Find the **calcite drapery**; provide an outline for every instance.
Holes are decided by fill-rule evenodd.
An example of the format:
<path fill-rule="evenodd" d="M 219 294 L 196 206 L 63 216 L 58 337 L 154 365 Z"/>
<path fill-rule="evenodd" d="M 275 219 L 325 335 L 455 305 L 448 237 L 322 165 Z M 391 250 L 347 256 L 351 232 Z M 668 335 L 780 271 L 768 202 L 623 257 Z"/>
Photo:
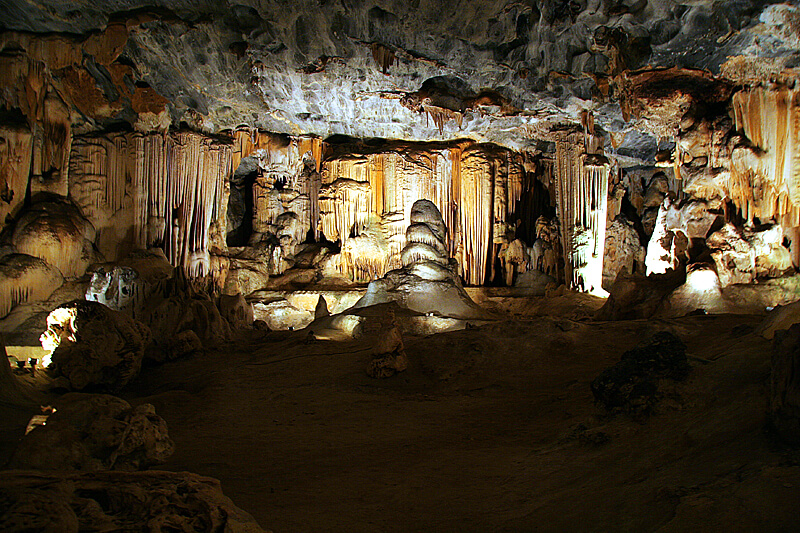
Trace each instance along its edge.
<path fill-rule="evenodd" d="M 587 154 L 583 134 L 571 134 L 556 142 L 557 203 L 562 234 L 562 242 L 565 248 L 566 270 L 566 280 L 571 287 L 591 292 L 602 293 L 602 279 L 604 250 L 607 216 L 606 218 L 609 164 L 602 155 Z"/>
<path fill-rule="evenodd" d="M 211 273 L 209 252 L 212 227 L 225 228 L 225 182 L 231 171 L 231 144 L 193 132 L 179 132 L 166 135 L 130 133 L 103 137 L 77 137 L 71 158 L 73 174 L 70 194 L 83 211 L 101 224 L 101 229 L 111 232 L 108 241 L 101 239 L 101 249 L 111 250 L 114 241 L 133 227 L 132 246 L 143 248 L 161 246 L 172 264 L 183 266 L 190 276 L 202 276 Z M 106 259 L 116 259 L 122 252 L 116 249 L 115 257 Z"/>
<path fill-rule="evenodd" d="M 25 198 L 30 168 L 33 138 L 29 128 L 23 125 L 11 126 L 0 126 L 0 223 L 5 223 L 7 216 L 15 217 Z"/>
<path fill-rule="evenodd" d="M 495 146 L 463 142 L 444 144 L 416 145 L 412 143 L 399 143 L 383 148 L 356 147 L 362 152 L 334 152 L 323 162 L 320 198 L 321 228 L 327 239 L 345 241 L 367 230 L 368 225 L 380 225 L 386 246 L 383 259 L 370 269 L 380 275 L 388 270 L 401 267 L 400 253 L 406 245 L 405 229 L 409 226 L 411 205 L 418 199 L 428 199 L 438 208 L 449 231 L 446 252 L 458 260 L 461 275 L 467 284 L 484 284 L 491 275 L 490 261 L 506 238 L 506 233 L 515 227 L 511 220 L 516 216 L 517 204 L 527 186 L 526 175 L 521 155 Z M 355 271 L 346 255 L 340 268 L 343 274 Z"/>
<path fill-rule="evenodd" d="M 751 222 L 755 216 L 763 220 L 773 217 L 787 227 L 800 226 L 800 90 L 784 88 L 771 89 L 760 87 L 737 92 L 732 99 L 736 129 L 744 134 L 752 145 L 735 147 L 732 153 L 730 181 L 727 185 L 727 192 L 737 206 L 741 208 L 745 219 Z"/>

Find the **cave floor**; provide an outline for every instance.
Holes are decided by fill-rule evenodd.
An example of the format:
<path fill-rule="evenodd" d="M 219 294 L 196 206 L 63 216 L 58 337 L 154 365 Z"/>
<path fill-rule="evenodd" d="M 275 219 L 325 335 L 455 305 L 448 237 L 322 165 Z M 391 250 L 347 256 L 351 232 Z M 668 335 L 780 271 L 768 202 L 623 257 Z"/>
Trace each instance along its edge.
<path fill-rule="evenodd" d="M 274 533 L 316 531 L 685 531 L 800 531 L 800 452 L 778 444 L 764 425 L 772 343 L 753 333 L 763 317 L 743 315 L 697 316 L 670 319 L 596 323 L 556 316 L 518 317 L 456 332 L 421 337 L 405 336 L 409 370 L 385 380 L 372 380 L 365 373 L 373 337 L 346 342 L 316 341 L 307 344 L 305 332 L 241 332 L 233 342 L 199 356 L 148 368 L 120 395 L 133 404 L 150 402 L 167 422 L 177 451 L 161 469 L 193 472 L 221 479 L 224 493 Z M 669 330 L 683 339 L 694 370 L 685 382 L 661 384 L 662 399 L 650 417 L 638 420 L 626 415 L 608 416 L 594 404 L 589 382 L 644 338 L 660 330 Z M 21 422 L 6 416 L 1 428 Z"/>
<path fill-rule="evenodd" d="M 191 471 L 221 479 L 225 494 L 275 533 L 307 531 L 542 531 L 674 530 L 797 530 L 800 526 L 800 454 L 781 447 L 764 428 L 771 342 L 752 334 L 761 317 L 725 315 L 608 323 L 585 323 L 557 317 L 517 319 L 451 333 L 405 339 L 410 363 L 407 371 L 382 381 L 365 376 L 372 340 L 306 343 L 303 332 L 250 333 L 216 352 L 146 370 L 124 397 L 133 403 L 151 402 L 168 423 L 177 451 L 163 469 Z M 608 418 L 594 403 L 588 383 L 627 349 L 658 330 L 671 330 L 686 342 L 694 370 L 684 383 L 661 386 L 664 396 L 654 414 L 644 421 L 623 415 Z"/>

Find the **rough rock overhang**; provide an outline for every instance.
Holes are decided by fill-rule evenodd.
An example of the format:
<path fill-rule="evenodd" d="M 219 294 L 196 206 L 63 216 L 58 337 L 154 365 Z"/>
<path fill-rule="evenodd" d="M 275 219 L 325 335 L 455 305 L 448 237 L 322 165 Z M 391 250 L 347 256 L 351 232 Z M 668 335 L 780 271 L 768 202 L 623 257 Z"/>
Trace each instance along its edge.
<path fill-rule="evenodd" d="M 131 0 L 61 2 L 52 0 L 10 1 L 3 1 L 3 54 L 31 53 L 31 33 L 84 43 L 76 72 L 55 72 L 53 76 L 79 76 L 111 104 L 96 114 L 96 106 L 78 105 L 88 128 L 107 127 L 119 122 L 135 123 L 142 111 L 168 102 L 169 122 L 213 133 L 244 124 L 276 132 L 326 137 L 336 134 L 429 141 L 467 137 L 523 150 L 544 138 L 555 125 L 579 122 L 591 110 L 596 126 L 625 140 L 616 146 L 617 154 L 646 159 L 654 153 L 657 132 L 635 133 L 642 121 L 627 122 L 620 108 L 618 77 L 629 71 L 672 67 L 700 69 L 735 84 L 794 78 L 800 46 L 800 11 L 795 2 L 779 4 L 760 1 L 573 0 L 456 2 L 435 0 L 357 2 L 316 0 L 286 2 L 162 0 L 154 3 Z"/>

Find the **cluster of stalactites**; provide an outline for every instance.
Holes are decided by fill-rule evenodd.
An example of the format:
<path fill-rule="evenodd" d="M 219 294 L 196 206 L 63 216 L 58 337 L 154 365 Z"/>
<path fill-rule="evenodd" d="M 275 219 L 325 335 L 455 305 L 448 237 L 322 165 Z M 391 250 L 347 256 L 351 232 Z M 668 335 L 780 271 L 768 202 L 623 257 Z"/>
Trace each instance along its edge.
<path fill-rule="evenodd" d="M 224 225 L 225 180 L 231 171 L 231 146 L 194 132 L 181 132 L 167 135 L 131 133 L 99 137 L 78 137 L 73 148 L 70 163 L 77 180 L 70 194 L 94 222 L 101 223 L 102 219 L 122 210 L 128 201 L 132 209 L 134 244 L 139 248 L 162 247 L 172 265 L 183 266 L 188 276 L 199 277 L 210 273 L 209 243 L 212 225 Z"/>
<path fill-rule="evenodd" d="M 384 238 L 378 241 L 386 248 L 385 269 L 399 268 L 402 264 L 400 255 L 406 244 L 406 229 L 410 224 L 411 207 L 417 199 L 429 199 L 438 209 L 449 232 L 446 241 L 446 255 L 458 259 L 464 281 L 468 284 L 483 284 L 486 280 L 489 257 L 494 243 L 505 238 L 513 212 L 525 186 L 525 170 L 521 155 L 480 145 L 465 148 L 461 146 L 432 150 L 414 150 L 400 149 L 377 153 L 336 158 L 326 161 L 322 170 L 323 189 L 320 194 L 321 229 L 328 239 L 345 241 L 363 231 L 368 223 L 378 225 Z M 354 271 L 354 266 L 345 259 L 340 266 L 343 274 Z"/>
<path fill-rule="evenodd" d="M 182 265 L 190 277 L 204 276 L 210 273 L 209 238 L 212 223 L 224 214 L 224 181 L 231 171 L 231 147 L 196 133 L 183 132 L 166 136 L 158 135 L 139 136 L 135 137 L 136 165 L 133 173 L 135 226 L 136 244 L 142 247 L 162 245 L 169 261 L 175 265 Z"/>
<path fill-rule="evenodd" d="M 320 139 L 311 137 L 293 137 L 261 131 L 256 129 L 240 128 L 233 132 L 232 168 L 236 169 L 243 158 L 253 156 L 258 159 L 258 174 L 253 191 L 254 200 L 253 225 L 254 231 L 258 233 L 274 232 L 277 219 L 285 213 L 295 213 L 301 220 L 301 224 L 306 230 L 314 228 L 315 239 L 319 236 L 318 230 L 320 217 L 319 206 L 319 196 L 320 184 L 318 177 L 323 156 L 324 144 Z M 308 174 L 306 166 L 309 162 L 309 158 L 313 159 L 315 173 Z"/>
<path fill-rule="evenodd" d="M 572 134 L 556 142 L 557 205 L 566 257 L 566 278 L 571 288 L 590 292 L 601 293 L 603 262 L 605 239 L 608 181 L 609 167 L 604 158 L 585 153 L 586 147 L 582 135 Z"/>
<path fill-rule="evenodd" d="M 70 196 L 81 206 L 84 215 L 95 221 L 102 219 L 105 212 L 116 213 L 123 208 L 126 196 L 130 194 L 126 183 L 135 166 L 135 143 L 131 142 L 133 136 L 126 134 L 112 134 L 99 136 L 79 136 L 75 138 L 70 156 L 70 172 L 75 178 L 70 184 Z"/>
<path fill-rule="evenodd" d="M 743 217 L 751 222 L 756 217 L 763 221 L 774 218 L 785 227 L 795 227 L 800 225 L 800 90 L 784 88 L 771 89 L 760 87 L 738 92 L 732 97 L 736 129 L 745 135 L 753 146 L 741 146 L 734 149 L 732 155 L 730 179 L 726 191 L 735 204 L 742 210 Z"/>

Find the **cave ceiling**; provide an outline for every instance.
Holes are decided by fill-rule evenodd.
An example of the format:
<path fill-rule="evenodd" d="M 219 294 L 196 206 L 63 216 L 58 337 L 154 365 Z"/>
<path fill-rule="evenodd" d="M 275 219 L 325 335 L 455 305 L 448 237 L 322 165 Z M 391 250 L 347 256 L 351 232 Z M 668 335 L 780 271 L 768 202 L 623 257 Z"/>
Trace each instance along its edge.
<path fill-rule="evenodd" d="M 624 160 L 652 160 L 662 132 L 624 111 L 619 101 L 626 81 L 636 77 L 637 71 L 667 68 L 678 74 L 697 68 L 730 86 L 793 79 L 800 51 L 800 11 L 794 3 L 684 0 L 566 1 L 391 1 L 325 0 L 267 1 L 165 0 L 144 2 L 132 0 L 88 1 L 2 0 L 3 54 L 17 53 L 43 34 L 80 42 L 117 27 L 116 52 L 101 60 L 109 51 L 84 46 L 76 68 L 85 72 L 110 104 L 97 114 L 78 104 L 78 121 L 86 131 L 136 123 L 136 88 L 150 88 L 165 100 L 169 123 L 213 133 L 243 125 L 295 135 L 373 137 L 426 141 L 467 138 L 525 150 L 566 125 L 580 125 L 590 111 L 597 128 L 616 135 L 615 153 Z M 124 76 L 115 75 L 114 64 L 125 70 Z"/>

